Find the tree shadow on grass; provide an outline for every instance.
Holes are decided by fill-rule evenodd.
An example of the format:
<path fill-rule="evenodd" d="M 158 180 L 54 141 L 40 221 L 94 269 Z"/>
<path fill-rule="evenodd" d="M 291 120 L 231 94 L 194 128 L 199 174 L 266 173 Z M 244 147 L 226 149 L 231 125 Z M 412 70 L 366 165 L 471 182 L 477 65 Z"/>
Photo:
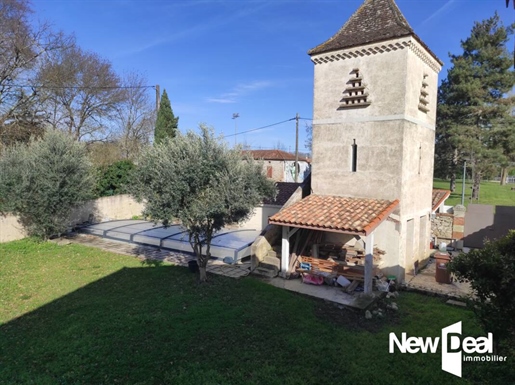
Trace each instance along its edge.
<path fill-rule="evenodd" d="M 374 335 L 369 331 L 322 321 L 318 317 L 324 306 L 316 306 L 316 302 L 270 286 L 251 278 L 240 280 L 210 275 L 209 285 L 197 285 L 197 276 L 184 267 L 166 266 L 153 267 L 125 268 L 81 288 L 0 326 L 0 383 L 54 384 L 59 383 L 88 384 L 112 383 L 133 384 L 181 384 L 217 383 L 232 384 L 253 383 L 258 384 L 319 383 L 325 379 L 337 379 L 358 383 L 365 373 L 371 382 L 388 382 L 405 383 L 417 377 L 423 384 L 428 377 L 442 382 L 447 378 L 433 368 L 439 368 L 439 354 L 432 357 L 406 356 L 400 361 L 387 353 L 387 328 Z M 370 372 L 369 368 L 372 361 L 378 369 Z"/>
<path fill-rule="evenodd" d="M 245 383 L 252 365 L 259 362 L 254 383 L 273 383 L 288 366 L 281 364 L 291 350 L 282 346 L 289 333 L 293 336 L 298 332 L 287 325 L 280 326 L 284 316 L 276 309 L 288 305 L 289 295 L 254 280 L 239 280 L 209 275 L 209 285 L 197 285 L 198 276 L 183 267 L 163 265 L 155 268 L 124 268 L 0 326 L 0 383 L 31 383 L 44 384 L 67 383 L 131 383 L 155 384 L 170 383 L 190 384 L 205 383 Z M 274 353 L 279 361 L 278 368 L 272 370 L 269 366 Z M 294 313 L 302 318 L 304 314 L 297 303 Z"/>
<path fill-rule="evenodd" d="M 68 382 L 91 383 L 135 382 L 142 381 L 146 383 L 159 382 L 163 367 L 170 368 L 171 362 L 180 358 L 172 347 L 176 345 L 188 346 L 194 343 L 196 325 L 189 322 L 187 302 L 197 295 L 194 288 L 191 295 L 185 295 L 184 287 L 194 287 L 196 276 L 185 273 L 183 268 L 161 266 L 155 269 L 143 268 L 125 268 L 86 286 L 5 324 L 0 327 L 0 383 L 30 382 L 39 384 Z"/>

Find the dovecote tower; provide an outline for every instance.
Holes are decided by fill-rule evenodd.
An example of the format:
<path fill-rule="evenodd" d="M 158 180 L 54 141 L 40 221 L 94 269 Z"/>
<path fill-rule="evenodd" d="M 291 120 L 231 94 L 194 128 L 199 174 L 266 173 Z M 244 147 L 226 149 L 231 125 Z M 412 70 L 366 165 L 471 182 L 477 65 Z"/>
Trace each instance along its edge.
<path fill-rule="evenodd" d="M 378 230 L 374 241 L 387 249 L 385 268 L 402 279 L 405 272 L 412 270 L 419 260 L 427 257 L 429 245 L 438 74 L 443 64 L 415 33 L 393 0 L 365 0 L 361 6 L 333 37 L 309 51 L 314 67 L 314 90 L 312 188 L 314 194 L 376 199 L 399 200 L 400 204 L 396 210 Z"/>

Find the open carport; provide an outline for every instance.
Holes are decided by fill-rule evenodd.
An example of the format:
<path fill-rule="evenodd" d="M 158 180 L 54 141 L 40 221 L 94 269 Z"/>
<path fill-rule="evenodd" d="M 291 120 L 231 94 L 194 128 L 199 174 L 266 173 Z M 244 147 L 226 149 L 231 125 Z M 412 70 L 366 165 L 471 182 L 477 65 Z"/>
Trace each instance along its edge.
<path fill-rule="evenodd" d="M 114 220 L 85 226 L 79 229 L 80 232 L 114 240 L 144 245 L 154 246 L 165 249 L 190 253 L 194 253 L 188 239 L 188 234 L 184 228 L 179 225 L 171 225 L 166 227 L 152 222 L 141 220 Z M 230 257 L 234 263 L 250 255 L 250 246 L 261 232 L 254 229 L 224 229 L 213 237 L 211 244 L 211 257 L 218 259 L 222 259 Z"/>

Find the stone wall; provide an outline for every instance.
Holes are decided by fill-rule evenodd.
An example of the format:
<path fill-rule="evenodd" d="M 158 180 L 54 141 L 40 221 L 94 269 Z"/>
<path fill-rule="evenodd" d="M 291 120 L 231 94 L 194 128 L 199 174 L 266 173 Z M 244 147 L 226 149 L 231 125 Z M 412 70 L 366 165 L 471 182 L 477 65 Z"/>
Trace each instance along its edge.
<path fill-rule="evenodd" d="M 89 221 L 98 222 L 111 220 L 126 219 L 141 215 L 144 205 L 137 202 L 130 196 L 125 194 L 108 197 L 104 197 L 89 201 L 74 211 L 70 217 L 69 223 L 69 227 L 73 227 L 84 222 Z M 26 233 L 18 221 L 17 217 L 10 215 L 4 217 L 0 216 L 0 243 L 21 239 L 26 237 Z"/>
<path fill-rule="evenodd" d="M 23 228 L 18 222 L 17 217 L 10 215 L 5 216 L 0 216 L 0 243 L 21 239 L 27 236 Z"/>
<path fill-rule="evenodd" d="M 431 236 L 434 240 L 434 238 L 452 238 L 453 228 L 453 223 L 454 217 L 452 214 L 442 213 L 437 213 L 435 218 L 431 222 Z"/>
<path fill-rule="evenodd" d="M 280 182 L 284 181 L 284 163 L 283 161 L 271 160 L 264 160 L 263 163 L 263 169 L 266 176 L 274 180 L 275 181 Z"/>
<path fill-rule="evenodd" d="M 431 237 L 436 240 L 443 239 L 447 241 L 453 240 L 452 246 L 460 248 L 463 246 L 466 207 L 457 204 L 453 209 L 453 214 L 445 213 L 436 213 L 435 217 L 431 221 Z"/>

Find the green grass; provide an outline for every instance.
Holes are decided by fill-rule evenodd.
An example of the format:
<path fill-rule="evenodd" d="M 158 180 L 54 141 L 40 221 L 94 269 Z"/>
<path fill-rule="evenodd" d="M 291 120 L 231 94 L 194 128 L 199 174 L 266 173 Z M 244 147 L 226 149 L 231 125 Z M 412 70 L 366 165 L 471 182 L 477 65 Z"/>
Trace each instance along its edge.
<path fill-rule="evenodd" d="M 515 192 L 510 189 L 515 186 L 514 184 L 509 184 L 502 186 L 497 182 L 482 182 L 480 185 L 480 199 L 477 201 L 470 201 L 472 183 L 466 182 L 465 187 L 465 206 L 471 203 L 506 206 L 515 206 Z M 457 180 L 456 189 L 446 201 L 446 205 L 455 206 L 453 205 L 461 204 L 462 190 L 462 180 Z M 437 189 L 442 189 L 449 190 L 450 185 L 448 180 L 438 179 L 434 179 L 433 183 L 433 187 Z"/>
<path fill-rule="evenodd" d="M 116 255 L 78 245 L 58 246 L 54 244 L 24 240 L 0 245 L 0 384 L 321 384 L 456 384 L 471 383 L 500 384 L 515 383 L 513 356 L 504 364 L 464 363 L 462 380 L 440 370 L 441 354 L 388 354 L 388 337 L 390 332 L 405 332 L 413 336 L 440 336 L 441 328 L 463 320 L 464 335 L 482 335 L 470 311 L 445 305 L 442 299 L 403 292 L 397 300 L 401 311 L 386 314 L 384 319 L 366 320 L 361 312 L 354 312 L 275 288 L 250 277 L 239 280 L 210 275 L 210 283 L 199 285 L 195 275 L 184 268 L 164 265 L 157 267 L 142 266 L 135 258 Z"/>

